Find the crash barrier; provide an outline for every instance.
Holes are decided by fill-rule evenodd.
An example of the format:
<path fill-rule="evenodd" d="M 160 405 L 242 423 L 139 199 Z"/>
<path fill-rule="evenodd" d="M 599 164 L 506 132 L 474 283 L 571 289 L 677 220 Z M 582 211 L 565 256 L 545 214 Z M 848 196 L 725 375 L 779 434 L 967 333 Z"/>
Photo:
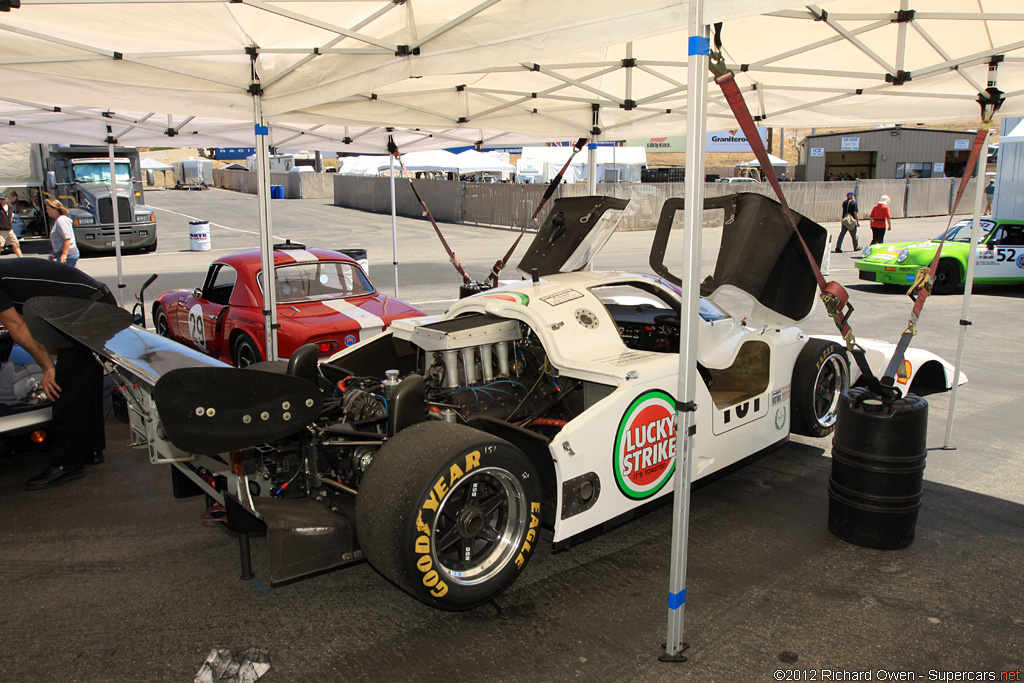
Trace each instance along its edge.
<path fill-rule="evenodd" d="M 389 178 L 334 176 L 334 205 L 387 214 L 391 214 L 391 183 Z M 447 222 L 463 222 L 463 183 L 438 180 L 419 179 L 415 181 L 417 190 L 436 220 Z M 424 216 L 423 210 L 412 191 L 407 180 L 395 177 L 395 199 L 396 213 L 403 216 L 420 217 Z"/>
<path fill-rule="evenodd" d="M 368 259 L 368 254 L 366 249 L 337 249 L 337 251 L 348 256 L 359 263 L 365 273 L 369 274 Z"/>
<path fill-rule="evenodd" d="M 190 246 L 190 251 L 205 251 L 211 249 L 210 225 L 208 221 L 195 220 L 189 222 Z"/>
<path fill-rule="evenodd" d="M 282 187 L 284 191 L 284 198 L 290 199 L 311 198 L 333 198 L 333 174 L 321 173 L 270 173 L 270 184 Z M 214 185 L 218 187 L 256 195 L 258 185 L 255 171 L 213 169 Z"/>
<path fill-rule="evenodd" d="M 837 537 L 860 546 L 883 549 L 897 549 L 909 545 L 913 540 L 922 497 L 923 472 L 925 468 L 927 424 L 927 401 L 912 393 L 888 405 L 866 387 L 855 387 L 843 393 L 839 404 L 832 453 L 832 468 L 829 483 L 828 529 Z"/>
<path fill-rule="evenodd" d="M 782 186 L 790 206 L 796 211 L 820 223 L 837 222 L 841 219 L 841 206 L 848 192 L 855 192 L 864 219 L 883 194 L 890 197 L 889 207 L 893 218 L 949 215 L 959 178 L 932 179 L 835 181 L 831 182 L 786 182 Z M 507 183 L 467 183 L 443 180 L 416 179 L 416 187 L 438 221 L 522 227 L 527 224 L 545 189 L 543 185 Z M 331 173 L 273 173 L 270 182 L 285 186 L 285 198 L 309 198 L 332 197 L 335 205 L 384 214 L 391 213 L 390 179 L 386 178 L 344 176 Z M 681 183 L 598 183 L 597 193 L 632 200 L 618 230 L 650 230 L 655 227 L 661 206 L 667 198 L 685 197 L 685 185 Z M 256 194 L 255 172 L 214 170 L 216 186 Z M 755 192 L 775 197 L 768 183 L 705 183 L 705 196 L 711 198 L 739 192 Z M 423 212 L 404 178 L 395 184 L 397 215 L 421 217 Z M 586 184 L 560 184 L 555 197 L 583 196 L 587 194 Z M 973 210 L 973 201 L 965 200 L 959 204 L 957 215 L 969 215 Z M 972 198 L 976 179 L 968 181 L 965 197 Z M 546 209 L 538 218 L 538 225 L 546 218 Z"/>

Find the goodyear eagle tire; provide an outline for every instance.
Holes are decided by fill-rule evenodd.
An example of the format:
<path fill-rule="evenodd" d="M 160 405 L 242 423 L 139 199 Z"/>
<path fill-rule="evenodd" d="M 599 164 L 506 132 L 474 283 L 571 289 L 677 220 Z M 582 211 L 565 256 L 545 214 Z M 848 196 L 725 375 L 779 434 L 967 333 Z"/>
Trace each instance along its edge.
<path fill-rule="evenodd" d="M 849 361 L 844 347 L 835 342 L 811 338 L 799 354 L 794 369 L 791 389 L 792 431 L 805 436 L 823 437 L 834 432 L 839 403 L 842 394 L 850 385 Z"/>
<path fill-rule="evenodd" d="M 356 501 L 356 524 L 359 541 L 368 560 L 381 574 L 429 606 L 452 611 L 472 609 L 493 599 L 513 582 L 526 565 L 538 541 L 541 504 L 540 478 L 528 458 L 512 444 L 470 427 L 442 422 L 424 422 L 407 427 L 392 439 L 375 456 L 363 478 Z"/>

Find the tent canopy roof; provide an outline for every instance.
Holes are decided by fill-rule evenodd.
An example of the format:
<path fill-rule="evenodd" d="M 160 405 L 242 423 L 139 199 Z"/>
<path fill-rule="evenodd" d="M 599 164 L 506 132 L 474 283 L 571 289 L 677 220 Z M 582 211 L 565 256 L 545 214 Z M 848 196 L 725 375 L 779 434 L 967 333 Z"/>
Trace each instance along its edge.
<path fill-rule="evenodd" d="M 783 167 L 788 166 L 788 162 L 774 155 L 767 154 L 770 164 L 774 167 Z M 756 158 L 743 163 L 737 164 L 736 167 L 744 168 L 759 167 L 761 166 L 760 161 L 756 159 Z"/>
<path fill-rule="evenodd" d="M 152 170 L 169 170 L 173 169 L 173 166 L 157 160 L 149 158 L 143 158 L 140 163 L 141 169 Z"/>
<path fill-rule="evenodd" d="M 153 111 L 237 122 L 252 121 L 254 105 L 250 90 L 255 63 L 265 119 L 299 128 L 294 137 L 314 136 L 321 126 L 347 124 L 361 130 L 388 126 L 458 132 L 475 143 L 489 131 L 514 131 L 554 139 L 591 134 L 595 125 L 606 140 L 680 133 L 686 113 L 686 2 L 682 0 L 636 0 L 626 7 L 617 0 L 571 0 L 536 11 L 537 0 L 437 0 L 411 7 L 388 0 L 300 2 L 269 0 L 260 3 L 154 1 L 141 3 L 80 0 L 75 2 L 27 3 L 3 16 L 0 64 L 6 98 L 44 103 L 58 93 L 62 103 L 131 111 Z M 870 124 L 925 118 L 933 121 L 979 119 L 978 95 L 987 88 L 991 58 L 1003 57 L 995 72 L 997 86 L 1006 93 L 1004 115 L 1024 115 L 1024 42 L 1019 39 L 1024 13 L 1017 0 L 984 0 L 983 7 L 966 6 L 961 0 L 929 0 L 925 9 L 903 11 L 901 0 L 835 0 L 807 6 L 788 0 L 716 0 L 705 5 L 707 23 L 723 20 L 723 54 L 762 125 L 799 126 Z M 714 91 L 706 106 L 711 129 L 733 126 L 732 114 Z M 251 125 L 237 131 L 252 143 Z M 303 139 L 282 143 L 315 149 Z M 178 137 L 179 146 L 206 144 Z M 150 122 L 165 130 L 164 121 L 150 115 Z"/>

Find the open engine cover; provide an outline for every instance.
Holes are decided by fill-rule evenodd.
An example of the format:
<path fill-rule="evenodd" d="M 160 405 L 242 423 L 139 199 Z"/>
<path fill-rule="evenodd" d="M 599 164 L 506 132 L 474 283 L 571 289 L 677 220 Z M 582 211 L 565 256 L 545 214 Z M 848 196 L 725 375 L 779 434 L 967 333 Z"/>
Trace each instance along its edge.
<path fill-rule="evenodd" d="M 549 214 L 517 268 L 525 276 L 529 277 L 534 268 L 540 276 L 584 270 L 613 234 L 629 200 L 600 196 L 587 196 L 555 199 Z"/>
<path fill-rule="evenodd" d="M 808 317 L 816 301 L 817 281 L 804 251 L 781 204 L 769 197 L 755 193 L 740 193 L 723 197 L 705 199 L 704 210 L 724 209 L 724 225 L 720 249 L 714 273 L 702 282 L 700 294 L 711 301 L 723 288 L 731 286 L 750 295 L 756 302 L 752 316 L 761 323 L 789 325 Z M 682 278 L 669 272 L 664 263 L 664 256 L 675 213 L 684 209 L 684 199 L 668 199 L 663 206 L 652 250 L 650 264 L 657 274 L 678 285 Z M 827 243 L 827 231 L 821 225 L 793 211 L 800 232 L 819 266 Z"/>

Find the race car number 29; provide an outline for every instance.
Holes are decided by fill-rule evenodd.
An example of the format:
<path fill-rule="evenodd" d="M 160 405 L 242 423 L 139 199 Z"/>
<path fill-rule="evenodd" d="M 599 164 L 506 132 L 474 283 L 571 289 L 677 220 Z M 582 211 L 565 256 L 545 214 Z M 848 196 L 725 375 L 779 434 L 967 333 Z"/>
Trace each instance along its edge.
<path fill-rule="evenodd" d="M 188 314 L 188 322 L 190 337 L 194 345 L 201 350 L 206 351 L 205 327 L 204 322 L 202 305 L 197 303 L 190 308 Z"/>

